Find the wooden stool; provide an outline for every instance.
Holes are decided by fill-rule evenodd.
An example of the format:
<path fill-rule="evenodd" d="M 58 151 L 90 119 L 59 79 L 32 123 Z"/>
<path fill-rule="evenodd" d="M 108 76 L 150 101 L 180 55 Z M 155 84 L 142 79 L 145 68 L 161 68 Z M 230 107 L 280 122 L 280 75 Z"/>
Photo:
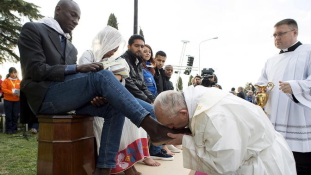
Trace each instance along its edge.
<path fill-rule="evenodd" d="M 95 169 L 95 158 L 96 154 L 95 143 L 95 138 L 93 132 L 93 116 L 69 115 L 37 115 L 40 124 L 38 142 L 38 151 L 37 174 L 40 175 L 90 175 Z"/>

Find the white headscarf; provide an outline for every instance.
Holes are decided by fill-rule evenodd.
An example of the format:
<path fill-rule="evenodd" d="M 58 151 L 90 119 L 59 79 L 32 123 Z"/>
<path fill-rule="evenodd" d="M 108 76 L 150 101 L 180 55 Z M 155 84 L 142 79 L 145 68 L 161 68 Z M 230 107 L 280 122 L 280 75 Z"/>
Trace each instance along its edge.
<path fill-rule="evenodd" d="M 70 39 L 70 37 L 69 33 L 64 33 L 64 32 L 61 28 L 59 24 L 56 20 L 52 18 L 46 17 L 47 18 L 43 18 L 39 20 L 39 22 L 44 24 L 48 26 L 56 31 L 60 34 L 64 36 L 68 39 Z"/>
<path fill-rule="evenodd" d="M 118 30 L 110 26 L 107 26 L 99 32 L 93 40 L 92 45 L 92 50 L 94 54 L 95 58 L 95 62 L 97 62 L 101 61 L 104 55 L 110 51 L 120 46 L 120 45 L 123 41 L 123 37 L 122 36 Z"/>

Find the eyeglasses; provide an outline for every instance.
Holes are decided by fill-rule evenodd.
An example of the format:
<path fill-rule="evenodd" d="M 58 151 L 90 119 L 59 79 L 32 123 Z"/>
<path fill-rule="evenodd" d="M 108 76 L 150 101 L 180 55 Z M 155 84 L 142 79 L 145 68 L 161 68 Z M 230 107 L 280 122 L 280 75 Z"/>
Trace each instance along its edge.
<path fill-rule="evenodd" d="M 295 29 L 292 30 L 284 32 L 276 33 L 278 34 L 273 34 L 273 37 L 276 38 L 277 36 L 281 37 L 287 33 L 295 30 Z"/>

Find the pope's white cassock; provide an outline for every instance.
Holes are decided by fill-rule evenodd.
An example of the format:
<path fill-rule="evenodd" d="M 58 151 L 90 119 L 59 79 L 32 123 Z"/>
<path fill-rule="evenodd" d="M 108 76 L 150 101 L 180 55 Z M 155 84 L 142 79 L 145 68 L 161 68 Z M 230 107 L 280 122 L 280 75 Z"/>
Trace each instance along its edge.
<path fill-rule="evenodd" d="M 264 85 L 268 82 L 273 82 L 275 86 L 273 90 L 269 94 L 269 99 L 265 107 L 267 114 L 275 128 L 279 132 L 283 135 L 292 151 L 301 152 L 311 152 L 311 45 L 300 45 L 295 51 L 278 54 L 267 60 L 261 76 L 256 84 L 260 85 Z M 295 97 L 300 103 L 294 103 L 292 95 L 286 94 L 279 90 L 279 81 L 289 82 Z"/>
<path fill-rule="evenodd" d="M 183 157 L 184 167 L 194 170 L 207 173 L 210 175 L 217 175 L 221 174 L 230 175 L 295 175 L 296 171 L 294 159 L 291 151 L 283 137 L 279 133 L 275 131 L 270 121 L 261 108 L 247 101 L 218 89 L 214 88 L 207 88 L 200 86 L 195 87 L 191 87 L 185 90 L 184 94 L 189 114 L 190 121 L 189 126 L 194 136 L 185 135 L 183 138 Z"/>

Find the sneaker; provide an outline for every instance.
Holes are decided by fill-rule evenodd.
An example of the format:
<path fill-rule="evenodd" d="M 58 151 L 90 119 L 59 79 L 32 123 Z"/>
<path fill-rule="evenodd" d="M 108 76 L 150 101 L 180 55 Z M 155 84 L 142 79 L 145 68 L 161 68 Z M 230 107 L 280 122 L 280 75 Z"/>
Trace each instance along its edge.
<path fill-rule="evenodd" d="M 166 154 L 167 154 L 167 151 L 165 149 L 161 149 L 162 152 Z"/>
<path fill-rule="evenodd" d="M 171 152 L 176 153 L 180 153 L 181 151 L 181 150 L 172 145 L 167 145 L 168 148 Z"/>
<path fill-rule="evenodd" d="M 30 132 L 33 134 L 37 134 L 38 131 L 34 128 L 31 128 Z"/>
<path fill-rule="evenodd" d="M 165 160 L 169 161 L 170 160 L 174 160 L 174 157 L 165 153 L 161 151 L 160 152 L 154 155 L 151 155 L 150 157 L 155 160 Z"/>

